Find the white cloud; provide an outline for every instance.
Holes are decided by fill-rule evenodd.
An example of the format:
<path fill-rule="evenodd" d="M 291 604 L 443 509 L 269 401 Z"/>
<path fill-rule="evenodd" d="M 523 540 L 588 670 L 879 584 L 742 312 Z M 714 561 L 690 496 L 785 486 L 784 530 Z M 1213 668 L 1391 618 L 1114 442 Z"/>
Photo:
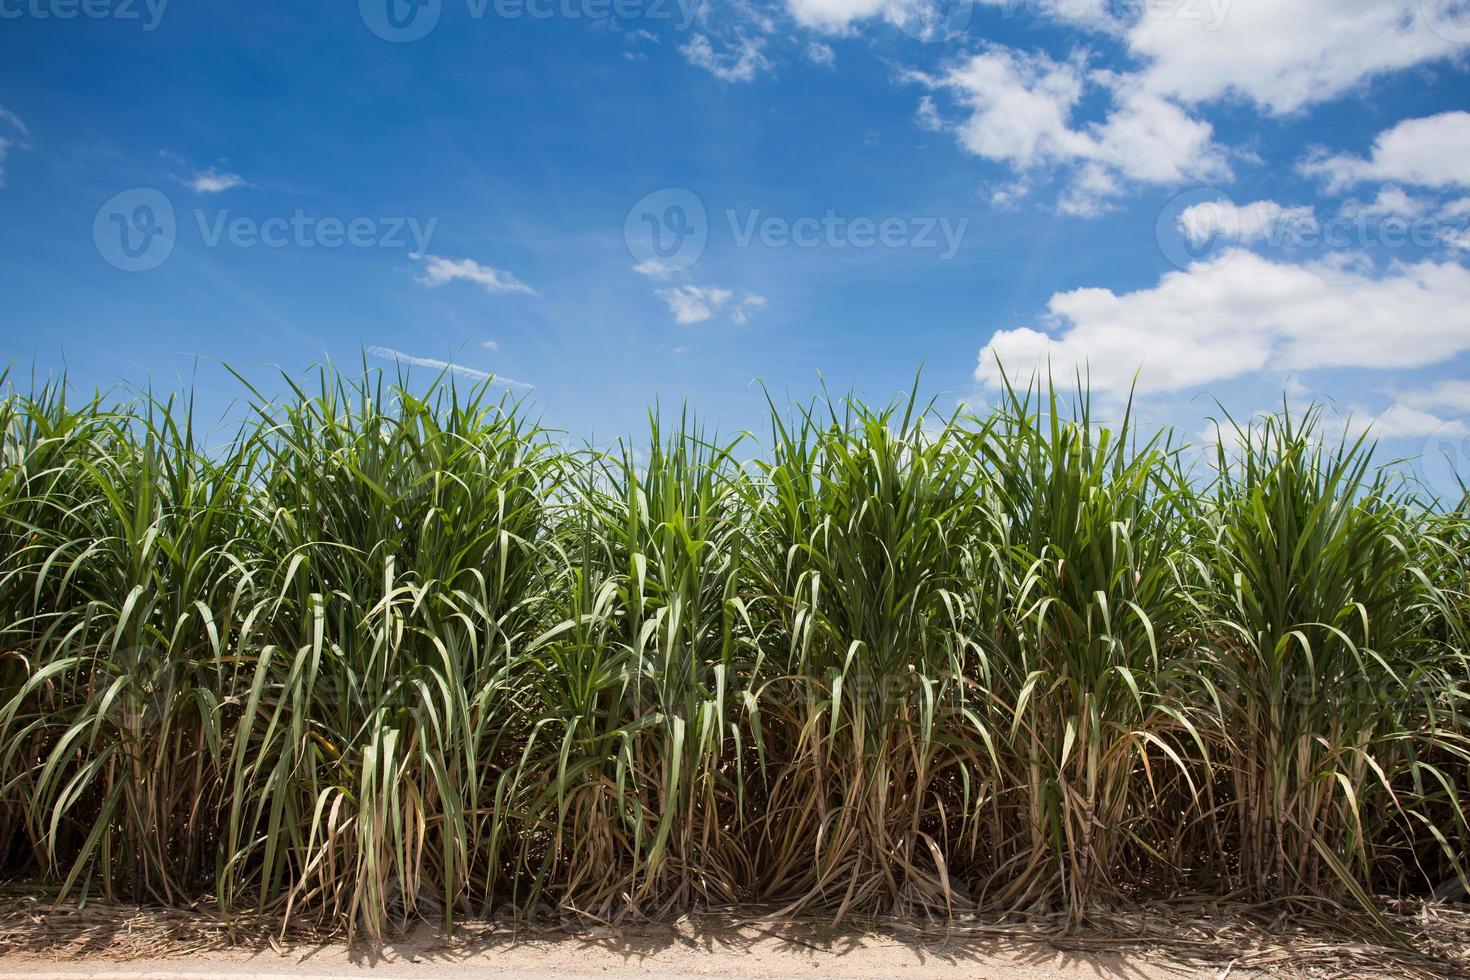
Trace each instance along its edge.
<path fill-rule="evenodd" d="M 835 67 L 835 52 L 829 44 L 817 41 L 811 41 L 805 49 L 805 57 L 815 64 L 826 67 Z"/>
<path fill-rule="evenodd" d="M 487 350 L 494 352 L 499 350 L 500 346 L 499 342 L 493 339 L 482 341 L 481 347 Z"/>
<path fill-rule="evenodd" d="M 678 271 L 677 267 L 654 258 L 649 258 L 632 267 L 635 272 L 653 279 L 665 279 L 674 272 Z"/>
<path fill-rule="evenodd" d="M 1400 392 L 1396 399 L 1401 403 L 1414 408 L 1429 411 L 1443 411 L 1456 415 L 1470 415 L 1470 380 L 1458 379 L 1444 379 L 1419 389 Z"/>
<path fill-rule="evenodd" d="M 447 372 L 476 381 L 491 381 L 496 384 L 518 389 L 529 390 L 535 386 L 489 372 L 455 364 L 445 360 L 412 355 L 380 345 L 367 346 L 366 352 L 371 356 L 403 364 L 425 367 Z"/>
<path fill-rule="evenodd" d="M 1377 438 L 1423 438 L 1442 431 L 1447 435 L 1461 435 L 1470 434 L 1470 426 L 1459 420 L 1448 421 L 1428 412 L 1410 407 L 1401 403 L 1395 403 L 1380 413 L 1354 412 L 1348 419 L 1347 431 L 1355 436 L 1365 433 Z"/>
<path fill-rule="evenodd" d="M 1229 175 L 1222 150 L 1212 142 L 1212 127 L 1206 122 L 1192 118 L 1179 106 L 1146 92 L 1126 88 L 1114 96 L 1115 109 L 1102 126 L 1094 129 L 1098 159 L 1129 178 L 1150 183 L 1171 183 L 1194 178 L 1211 179 Z"/>
<path fill-rule="evenodd" d="M 0 188 L 5 187 L 5 164 L 7 156 L 11 148 L 27 149 L 30 145 L 30 134 L 28 128 L 18 115 L 0 105 L 0 121 L 15 131 L 17 137 L 0 137 Z"/>
<path fill-rule="evenodd" d="M 1178 227 L 1191 244 L 1198 247 L 1222 235 L 1226 240 L 1246 244 L 1271 239 L 1287 228 L 1316 227 L 1314 208 L 1308 206 L 1286 207 L 1274 201 L 1258 201 L 1242 206 L 1223 200 L 1202 202 L 1182 210 L 1177 219 Z"/>
<path fill-rule="evenodd" d="M 28 128 L 18 115 L 4 107 L 0 105 L 0 121 L 2 121 L 14 129 L 23 140 L 30 140 L 30 133 Z"/>
<path fill-rule="evenodd" d="M 665 301 L 678 324 L 686 325 L 708 321 L 733 295 L 729 290 L 716 287 L 705 287 L 687 285 L 656 290 L 656 294 Z"/>
<path fill-rule="evenodd" d="M 802 26 L 834 33 L 845 32 L 854 21 L 861 20 L 880 14 L 887 7 L 888 0 L 788 0 L 787 7 L 793 18 Z"/>
<path fill-rule="evenodd" d="M 183 182 L 197 193 L 206 194 L 218 193 L 238 187 L 249 186 L 248 182 L 238 174 L 221 171 L 213 166 L 197 173 Z"/>
<path fill-rule="evenodd" d="M 1071 129 L 1068 121 L 1084 90 L 1083 68 L 1077 63 L 1057 63 L 1044 54 L 1031 55 L 994 45 L 936 80 L 935 84 L 951 90 L 971 114 L 952 128 L 961 145 L 973 154 L 1024 169 L 1087 155 L 1090 144 L 1086 136 Z"/>
<path fill-rule="evenodd" d="M 983 3 L 1002 8 L 1002 15 L 1009 18 L 1023 13 L 1038 15 L 1066 23 L 1101 31 L 1119 31 L 1122 26 L 1114 16 L 1111 8 L 1118 0 L 979 0 Z"/>
<path fill-rule="evenodd" d="M 995 209 L 1004 211 L 1015 209 L 1021 200 L 1030 194 L 1030 186 L 1028 180 L 1022 179 L 988 188 L 990 205 Z"/>
<path fill-rule="evenodd" d="M 996 359 L 1012 374 L 1025 374 L 1050 365 L 1059 376 L 1088 370 L 1098 391 L 1128 390 L 1138 370 L 1140 391 L 1176 391 L 1268 369 L 1298 371 L 1332 367 L 1409 368 L 1432 365 L 1470 349 L 1470 270 L 1456 263 L 1395 264 L 1382 274 L 1364 270 L 1360 262 L 1341 258 L 1298 265 L 1273 261 L 1239 249 L 1224 256 L 1224 264 L 1166 274 L 1156 286 L 1121 295 L 1104 288 L 1085 288 L 1054 295 L 1049 304 L 1051 332 L 1024 327 L 996 332 L 982 350 L 974 377 L 991 388 L 1001 381 Z"/>
<path fill-rule="evenodd" d="M 727 307 L 735 294 L 730 290 L 714 286 L 685 285 L 655 290 L 656 295 L 665 301 L 678 324 L 687 325 L 708 321 Z M 730 320 L 737 325 L 747 323 L 754 312 L 767 307 L 766 297 L 748 293 L 730 308 Z"/>
<path fill-rule="evenodd" d="M 1074 170 L 1060 206 L 1066 213 L 1095 214 L 1130 181 L 1158 184 L 1226 178 L 1230 169 L 1208 123 L 1192 118 L 1180 106 L 1138 87 L 1130 78 L 1106 72 L 1089 73 L 1080 56 L 1061 63 L 1042 53 L 1027 53 L 995 44 L 937 78 L 912 73 L 908 78 L 951 92 L 969 115 L 950 127 L 962 147 L 979 157 L 1009 164 L 1020 173 L 1069 165 Z M 1111 110 L 1103 121 L 1077 126 L 1072 119 L 1090 84 L 1110 91 Z M 945 125 L 932 102 L 921 102 L 918 112 L 919 125 L 931 128 Z"/>
<path fill-rule="evenodd" d="M 433 288 L 457 280 L 465 280 L 479 285 L 487 291 L 494 294 L 515 292 L 535 295 L 535 290 L 519 280 L 510 272 L 482 265 L 471 259 L 455 260 L 427 254 L 424 258 L 426 265 L 425 274 L 417 279 L 420 284 Z"/>
<path fill-rule="evenodd" d="M 1449 202 L 1442 207 L 1439 213 L 1441 218 L 1446 219 L 1465 218 L 1470 217 L 1470 197 L 1464 197 Z"/>
<path fill-rule="evenodd" d="M 1146 90 L 1190 103 L 1229 97 L 1245 99 L 1272 113 L 1284 114 L 1340 95 L 1368 79 L 1421 64 L 1463 54 L 1465 48 L 1434 31 L 1428 15 L 1459 0 L 1229 0 L 1212 28 L 1207 3 L 1178 4 L 1142 14 L 1126 33 L 1130 53 L 1147 63 L 1140 77 Z M 1190 7 L 1201 16 L 1184 16 Z"/>
<path fill-rule="evenodd" d="M 843 34 L 851 31 L 856 22 L 881 17 L 887 24 L 901 28 L 922 40 L 941 39 L 951 29 L 962 28 L 962 23 L 945 24 L 957 11 L 944 0 L 786 0 L 787 9 L 795 21 L 805 27 L 833 34 Z M 1121 27 L 1108 10 L 1109 0 L 979 0 L 988 5 L 1002 8 L 1002 15 L 1009 18 L 1022 13 L 1039 15 L 1096 30 L 1116 31 Z"/>
<path fill-rule="evenodd" d="M 1300 166 L 1305 174 L 1325 178 L 1330 190 L 1336 191 L 1364 181 L 1388 181 L 1435 188 L 1470 187 L 1470 112 L 1454 111 L 1428 117 L 1406 120 L 1379 134 L 1367 159 L 1346 155 L 1311 157 Z"/>
<path fill-rule="evenodd" d="M 755 311 L 766 309 L 768 303 L 767 299 L 763 296 L 748 293 L 736 306 L 732 311 L 731 319 L 734 324 L 741 325 L 746 324 Z"/>
<path fill-rule="evenodd" d="M 921 97 L 915 115 L 915 123 L 922 130 L 934 132 L 942 131 L 944 127 L 944 122 L 938 111 L 932 96 L 926 95 Z"/>
<path fill-rule="evenodd" d="M 1412 219 L 1424 216 L 1434 207 L 1430 199 L 1412 196 L 1397 186 L 1384 186 L 1379 189 L 1375 198 L 1370 201 L 1348 200 L 1340 210 L 1344 216 L 1354 219 L 1397 218 Z"/>
<path fill-rule="evenodd" d="M 740 37 L 725 51 L 717 52 L 706 35 L 696 33 L 680 50 L 690 64 L 703 68 L 721 80 L 731 82 L 749 82 L 760 72 L 772 68 L 771 63 L 762 52 L 765 42 L 763 38 Z"/>

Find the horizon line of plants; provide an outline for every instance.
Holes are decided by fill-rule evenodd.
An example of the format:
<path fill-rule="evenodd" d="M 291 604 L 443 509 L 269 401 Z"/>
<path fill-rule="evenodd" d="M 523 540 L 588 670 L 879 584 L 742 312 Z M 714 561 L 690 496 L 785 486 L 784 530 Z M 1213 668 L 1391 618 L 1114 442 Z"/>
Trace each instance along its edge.
<path fill-rule="evenodd" d="M 64 897 L 194 904 L 379 935 L 419 919 L 567 911 L 611 920 L 751 903 L 825 915 L 1053 912 L 1081 924 L 1091 911 L 1186 896 L 1366 909 L 1377 918 L 1382 898 L 1463 894 L 1468 868 L 1470 517 L 1464 502 L 1443 508 L 1374 467 L 1368 441 L 1326 441 L 1316 411 L 1227 424 L 1210 475 L 1199 479 L 1168 432 L 1147 436 L 1127 412 L 1111 426 L 1094 419 L 1086 392 L 1060 397 L 1050 384 L 1007 390 L 997 407 L 938 420 L 912 397 L 875 408 L 850 397 L 770 410 L 770 434 L 752 460 L 684 415 L 670 428 L 654 415 L 642 450 L 568 450 L 512 402 L 441 378 L 427 387 L 325 369 L 278 400 L 240 383 L 254 413 L 223 446 L 202 446 L 187 401 L 72 402 L 62 380 L 0 399 L 0 870 L 58 882 Z"/>

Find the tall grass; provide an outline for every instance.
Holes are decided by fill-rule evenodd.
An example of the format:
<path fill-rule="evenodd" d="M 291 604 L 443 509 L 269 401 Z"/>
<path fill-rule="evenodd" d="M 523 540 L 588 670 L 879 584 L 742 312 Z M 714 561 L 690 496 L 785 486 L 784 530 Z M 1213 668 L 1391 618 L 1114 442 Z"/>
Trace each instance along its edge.
<path fill-rule="evenodd" d="M 218 906 L 380 933 L 419 918 L 561 909 L 604 918 L 672 914 L 698 906 L 757 903 L 828 914 L 1049 910 L 1083 922 L 1092 909 L 1187 894 L 1361 905 L 1463 885 L 1468 867 L 1470 514 L 1440 506 L 1374 469 L 1368 442 L 1334 442 L 1316 412 L 1231 425 L 1212 467 L 1124 415 L 1104 425 L 1084 394 L 1012 389 L 986 413 L 940 418 L 912 397 L 877 408 L 839 397 L 771 411 L 768 435 L 720 439 L 688 417 L 661 419 L 613 453 L 568 449 L 488 388 L 420 387 L 324 371 L 274 401 L 241 384 L 253 411 L 224 445 L 202 446 L 187 401 L 74 402 L 60 383 L 0 399 L 0 854 L 9 873 L 52 877 L 67 893 Z"/>

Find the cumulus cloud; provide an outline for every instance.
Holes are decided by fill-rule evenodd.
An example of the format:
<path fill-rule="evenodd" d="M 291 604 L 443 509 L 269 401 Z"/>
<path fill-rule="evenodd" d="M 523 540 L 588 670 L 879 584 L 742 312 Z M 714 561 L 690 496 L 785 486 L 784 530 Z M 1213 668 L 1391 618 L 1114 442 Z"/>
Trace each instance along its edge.
<path fill-rule="evenodd" d="M 727 307 L 735 294 L 730 290 L 714 286 L 685 285 L 656 290 L 656 295 L 665 301 L 678 324 L 687 325 L 708 321 Z M 737 324 L 745 324 L 754 312 L 767 307 L 766 297 L 748 293 L 730 309 L 730 321 Z"/>
<path fill-rule="evenodd" d="M 511 272 L 483 265 L 471 259 L 451 259 L 427 254 L 424 258 L 426 265 L 424 273 L 417 281 L 424 286 L 435 288 L 456 280 L 463 280 L 477 284 L 491 294 L 514 293 L 535 294 L 535 290 L 519 280 Z"/>
<path fill-rule="evenodd" d="M 1386 186 L 1379 189 L 1373 200 L 1362 201 L 1355 199 L 1345 202 L 1341 210 L 1344 216 L 1355 219 L 1378 218 L 1397 218 L 1410 219 L 1422 217 L 1434 209 L 1434 202 L 1428 198 L 1411 195 L 1397 186 Z M 1453 213 L 1447 213 L 1445 217 L 1453 217 Z"/>
<path fill-rule="evenodd" d="M 1050 367 L 1060 375 L 1086 370 L 1098 391 L 1128 390 L 1137 372 L 1139 391 L 1175 391 L 1230 379 L 1267 369 L 1299 371 L 1323 368 L 1416 368 L 1438 363 L 1470 349 L 1470 270 L 1456 263 L 1396 264 L 1378 274 L 1347 257 L 1299 264 L 1272 261 L 1246 250 L 1226 254 L 1222 265 L 1168 273 L 1154 287 L 1121 294 L 1102 288 L 1082 288 L 1051 297 L 1047 330 L 1025 327 L 996 332 L 980 352 L 975 379 L 989 388 L 1000 385 L 1000 364 L 1012 375 Z"/>
<path fill-rule="evenodd" d="M 1211 30 L 1207 4 L 1177 4 L 1142 14 L 1126 33 L 1129 52 L 1146 64 L 1139 77 L 1145 90 L 1189 103 L 1228 98 L 1244 99 L 1274 114 L 1290 113 L 1308 105 L 1334 98 L 1367 80 L 1417 65 L 1464 54 L 1463 47 L 1434 30 L 1433 17 L 1459 0 L 1229 0 Z M 1191 7 L 1199 16 L 1183 15 Z"/>
<path fill-rule="evenodd" d="M 464 366 L 440 359 L 413 355 L 381 345 L 374 345 L 366 348 L 366 352 L 373 357 L 402 364 L 425 367 L 467 378 L 474 381 L 490 381 L 495 384 L 518 389 L 529 390 L 535 386 L 489 372 Z"/>
<path fill-rule="evenodd" d="M 1315 154 L 1300 166 L 1304 174 L 1323 178 L 1332 192 L 1366 181 L 1392 182 L 1442 189 L 1470 187 L 1470 112 L 1452 111 L 1429 117 L 1406 120 L 1379 134 L 1368 157 Z"/>
<path fill-rule="evenodd" d="M 788 0 L 787 7 L 792 17 L 803 26 L 826 32 L 839 33 L 847 31 L 854 22 L 872 17 L 882 13 L 888 4 L 888 0 Z"/>
<path fill-rule="evenodd" d="M 732 296 L 728 289 L 687 285 L 657 290 L 656 294 L 666 302 L 677 323 L 685 325 L 708 321 Z"/>
<path fill-rule="evenodd" d="M 955 13 L 943 0 L 787 0 L 786 7 L 793 19 L 802 26 L 832 34 L 848 34 L 858 22 L 878 18 L 890 25 L 902 28 L 919 37 L 932 37 L 931 31 Z M 1001 9 L 1002 15 L 1010 18 L 1023 14 L 1035 14 L 1095 30 L 1117 31 L 1121 26 L 1109 9 L 1109 0 L 979 0 L 984 4 Z"/>
<path fill-rule="evenodd" d="M 238 174 L 222 171 L 214 167 L 198 172 L 183 182 L 197 193 L 204 194 L 213 194 L 244 186 L 249 186 L 248 182 Z"/>
<path fill-rule="evenodd" d="M 1070 185 L 1062 198 L 1062 211 L 1095 214 L 1130 181 L 1148 184 L 1221 179 L 1230 175 L 1224 152 L 1214 141 L 1212 127 L 1166 99 L 1142 89 L 1129 77 L 1107 72 L 1089 72 L 1081 55 L 1060 62 L 1045 54 L 1023 52 L 1000 45 L 991 45 L 937 77 L 913 73 L 909 78 L 951 94 L 964 111 L 964 118 L 947 125 L 932 100 L 919 103 L 918 119 L 922 128 L 949 128 L 964 149 L 982 158 L 1005 163 L 1021 174 L 1044 169 L 1071 168 Z M 1092 85 L 1108 90 L 1111 106 L 1103 121 L 1081 124 L 1073 121 L 1080 103 Z"/>
<path fill-rule="evenodd" d="M 1347 429 L 1350 434 L 1357 435 L 1366 433 L 1375 438 L 1423 438 L 1440 431 L 1450 436 L 1470 434 L 1470 426 L 1459 420 L 1446 420 L 1432 413 L 1397 402 L 1381 412 L 1353 412 L 1348 419 Z"/>
<path fill-rule="evenodd" d="M 1421 388 L 1399 392 L 1397 398 L 1399 402 L 1410 407 L 1426 411 L 1438 411 L 1453 415 L 1470 415 L 1470 380 L 1454 379 L 1444 379 Z"/>
<path fill-rule="evenodd" d="M 1223 200 L 1202 202 L 1184 209 L 1178 216 L 1177 223 L 1181 232 L 1192 245 L 1198 247 L 1222 236 L 1228 241 L 1247 244 L 1274 239 L 1285 228 L 1316 227 L 1315 209 L 1308 206 L 1286 207 L 1274 201 L 1258 201 L 1242 206 Z"/>

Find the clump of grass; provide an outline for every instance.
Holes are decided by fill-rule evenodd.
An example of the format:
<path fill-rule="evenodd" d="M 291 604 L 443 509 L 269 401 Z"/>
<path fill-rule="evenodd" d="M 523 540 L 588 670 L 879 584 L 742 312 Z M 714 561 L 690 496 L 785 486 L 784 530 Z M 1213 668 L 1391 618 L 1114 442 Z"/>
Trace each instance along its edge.
<path fill-rule="evenodd" d="M 420 918 L 561 908 L 608 919 L 752 902 L 829 915 L 1039 909 L 1080 922 L 1100 910 L 1184 893 L 1363 906 L 1465 884 L 1470 514 L 1438 505 L 1375 470 L 1368 442 L 1329 442 L 1320 416 L 1268 418 L 1233 430 L 1209 473 L 1191 470 L 1170 434 L 1146 435 L 1129 413 L 1104 426 L 1083 393 L 1010 388 L 995 409 L 940 418 L 912 397 L 878 408 L 844 397 L 772 412 L 769 439 L 715 437 L 686 415 L 611 453 L 565 449 L 515 403 L 439 380 L 425 388 L 324 370 L 279 401 L 245 390 L 254 410 L 223 446 L 201 447 L 187 401 L 72 402 L 62 383 L 0 398 L 0 844 L 7 870 L 55 879 L 65 893 L 181 904 L 207 898 L 225 909 L 381 933 Z"/>

